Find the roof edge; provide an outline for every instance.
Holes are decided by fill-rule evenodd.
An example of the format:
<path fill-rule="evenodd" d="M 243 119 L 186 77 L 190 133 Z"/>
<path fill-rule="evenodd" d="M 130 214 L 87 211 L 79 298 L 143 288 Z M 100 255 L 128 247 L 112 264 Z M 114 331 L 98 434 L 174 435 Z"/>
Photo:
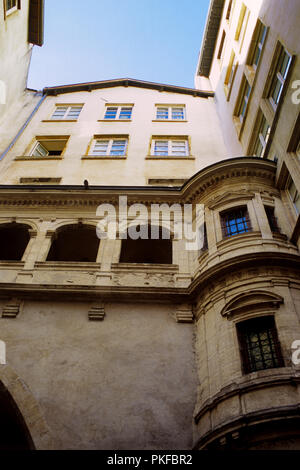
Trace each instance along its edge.
<path fill-rule="evenodd" d="M 95 89 L 106 88 L 121 86 L 128 87 L 130 86 L 143 88 L 154 89 L 163 92 L 163 91 L 186 94 L 192 95 L 196 97 L 201 97 L 205 98 L 214 97 L 214 92 L 208 91 L 203 91 L 192 88 L 184 87 L 153 82 L 144 81 L 130 78 L 120 78 L 93 82 L 88 82 L 50 87 L 45 87 L 43 90 L 43 94 L 48 96 L 79 91 L 91 91 Z"/>
<path fill-rule="evenodd" d="M 215 49 L 218 34 L 221 20 L 225 3 L 226 0 L 211 0 L 207 16 L 205 30 L 203 36 L 202 43 L 199 55 L 199 58 L 197 66 L 196 75 L 204 76 L 208 78 L 210 74 L 210 71 Z"/>

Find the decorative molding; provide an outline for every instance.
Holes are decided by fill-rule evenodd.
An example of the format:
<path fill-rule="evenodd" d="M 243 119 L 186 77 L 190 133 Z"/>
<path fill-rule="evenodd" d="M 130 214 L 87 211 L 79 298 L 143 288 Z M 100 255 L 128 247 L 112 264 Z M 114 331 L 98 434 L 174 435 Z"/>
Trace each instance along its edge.
<path fill-rule="evenodd" d="M 178 306 L 176 310 L 176 322 L 179 323 L 193 323 L 194 320 L 193 309 L 192 305 L 187 304 L 183 304 L 183 305 Z"/>
<path fill-rule="evenodd" d="M 94 306 L 89 310 L 88 315 L 88 319 L 91 321 L 103 321 L 105 316 L 105 312 L 104 305 L 100 306 Z"/>
<path fill-rule="evenodd" d="M 279 307 L 284 301 L 282 297 L 278 295 L 271 292 L 258 290 L 250 290 L 236 296 L 230 301 L 226 305 L 221 312 L 221 315 L 229 320 L 233 317 L 239 315 L 247 314 L 259 311 L 264 311 L 262 312 L 278 309 Z"/>
<path fill-rule="evenodd" d="M 13 300 L 3 307 L 2 312 L 2 318 L 12 319 L 17 317 L 21 311 L 23 304 L 20 300 Z"/>
<path fill-rule="evenodd" d="M 253 199 L 256 195 L 254 193 L 250 191 L 244 190 L 245 191 L 233 192 L 227 192 L 213 199 L 211 203 L 208 206 L 209 209 L 214 210 L 223 206 L 230 203 L 238 202 L 239 204 L 244 202 L 245 201 Z"/>

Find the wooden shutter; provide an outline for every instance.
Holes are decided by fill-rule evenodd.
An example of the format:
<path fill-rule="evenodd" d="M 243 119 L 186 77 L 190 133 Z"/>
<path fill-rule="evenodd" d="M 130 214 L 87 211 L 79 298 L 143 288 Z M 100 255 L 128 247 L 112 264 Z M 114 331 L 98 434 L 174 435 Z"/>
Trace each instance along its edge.
<path fill-rule="evenodd" d="M 6 19 L 6 0 L 3 0 L 3 6 L 4 18 L 4 22 Z"/>
<path fill-rule="evenodd" d="M 18 0 L 17 3 L 17 7 L 20 11 L 21 7 L 21 0 Z"/>

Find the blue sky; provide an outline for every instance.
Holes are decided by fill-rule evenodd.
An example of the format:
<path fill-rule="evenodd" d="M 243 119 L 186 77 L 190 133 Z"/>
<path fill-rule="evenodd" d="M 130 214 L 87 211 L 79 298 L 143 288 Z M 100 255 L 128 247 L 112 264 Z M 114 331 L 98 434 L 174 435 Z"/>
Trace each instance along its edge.
<path fill-rule="evenodd" d="M 208 8 L 209 0 L 93 0 L 86 1 L 78 0 L 45 0 L 45 42 L 43 47 L 34 47 L 28 83 L 28 87 L 38 89 L 49 86 L 127 77 L 194 88 L 194 76 Z"/>

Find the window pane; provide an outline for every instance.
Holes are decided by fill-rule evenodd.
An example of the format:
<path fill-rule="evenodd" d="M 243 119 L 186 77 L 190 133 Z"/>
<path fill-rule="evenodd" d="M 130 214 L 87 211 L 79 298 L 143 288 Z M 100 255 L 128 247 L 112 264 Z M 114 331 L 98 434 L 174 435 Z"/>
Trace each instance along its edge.
<path fill-rule="evenodd" d="M 104 118 L 105 119 L 115 119 L 116 117 L 118 108 L 116 107 L 108 107 L 106 108 L 106 112 Z"/>
<path fill-rule="evenodd" d="M 156 118 L 159 119 L 168 119 L 168 108 L 157 108 L 157 114 Z"/>
<path fill-rule="evenodd" d="M 291 56 L 285 52 L 283 58 L 279 71 L 285 81 L 289 69 L 291 61 Z"/>
<path fill-rule="evenodd" d="M 122 107 L 120 112 L 119 119 L 130 119 L 131 117 L 132 112 L 132 108 L 130 107 Z"/>
<path fill-rule="evenodd" d="M 160 156 L 168 155 L 168 141 L 155 141 L 154 150 L 154 155 L 162 155 Z"/>
<path fill-rule="evenodd" d="M 69 111 L 66 117 L 66 119 L 72 119 L 76 120 L 78 117 L 82 109 L 82 107 L 80 106 L 73 106 L 75 107 L 70 107 Z"/>
<path fill-rule="evenodd" d="M 92 154 L 95 155 L 106 155 L 107 153 L 108 146 L 109 142 L 108 140 L 99 140 L 95 142 L 94 148 Z"/>
<path fill-rule="evenodd" d="M 47 149 L 40 143 L 38 143 L 34 149 L 32 153 L 33 156 L 41 157 L 45 157 L 48 156 L 49 153 Z"/>
<path fill-rule="evenodd" d="M 184 112 L 183 108 L 172 108 L 172 119 L 175 120 L 183 120 L 184 118 Z"/>
<path fill-rule="evenodd" d="M 64 118 L 64 116 L 67 111 L 68 107 L 66 106 L 57 106 L 57 107 L 51 118 L 51 119 L 55 120 L 59 120 Z"/>
<path fill-rule="evenodd" d="M 8 10 L 16 6 L 17 0 L 6 0 L 6 10 Z"/>
<path fill-rule="evenodd" d="M 186 145 L 186 141 L 180 141 L 174 140 L 176 141 L 172 141 L 171 146 L 171 151 L 172 155 L 176 155 L 181 156 L 181 155 L 185 156 L 187 153 Z"/>
<path fill-rule="evenodd" d="M 241 233 L 244 233 L 250 231 L 250 226 L 248 220 L 248 215 L 246 209 L 242 209 L 234 211 L 221 215 L 221 218 L 224 229 L 224 235 L 227 237 Z"/>
<path fill-rule="evenodd" d="M 126 145 L 126 140 L 113 140 L 112 146 L 111 148 L 110 155 L 125 155 Z"/>

